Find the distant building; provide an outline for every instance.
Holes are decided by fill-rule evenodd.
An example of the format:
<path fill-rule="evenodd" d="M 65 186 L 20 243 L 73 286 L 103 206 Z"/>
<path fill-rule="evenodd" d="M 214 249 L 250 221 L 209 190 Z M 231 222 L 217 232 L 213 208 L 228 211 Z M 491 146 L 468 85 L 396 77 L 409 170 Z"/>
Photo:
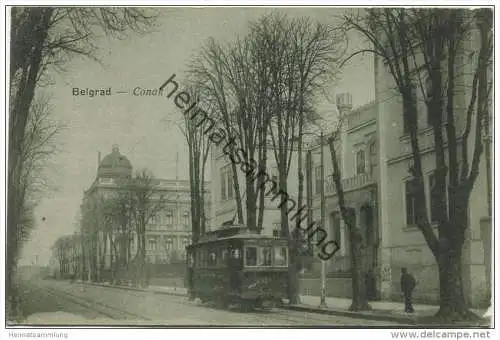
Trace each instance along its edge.
<path fill-rule="evenodd" d="M 212 187 L 212 212 L 213 228 L 221 228 L 225 222 L 232 221 L 235 223 L 245 223 L 246 219 L 246 174 L 242 169 L 243 163 L 236 165 L 240 194 L 242 201 L 243 217 L 244 221 L 238 221 L 237 216 L 237 206 L 235 198 L 235 191 L 233 185 L 234 180 L 231 162 L 230 158 L 224 152 L 225 144 L 221 143 L 218 147 L 213 145 L 211 149 L 211 169 L 212 177 L 211 181 Z M 277 197 L 273 200 L 274 192 L 272 192 L 272 185 L 268 182 L 265 189 L 266 194 L 264 205 L 264 214 L 262 230 L 262 234 L 272 235 L 279 232 L 281 224 L 280 209 L 281 197 Z M 298 190 L 297 171 L 297 154 L 294 152 L 291 159 L 290 174 L 287 184 L 288 188 L 287 192 L 291 198 L 296 199 Z M 278 169 L 275 160 L 274 149 L 269 144 L 268 148 L 266 174 L 269 180 L 278 180 Z M 257 181 L 254 181 L 255 187 L 257 187 Z M 258 208 L 256 213 L 259 214 Z"/>
<path fill-rule="evenodd" d="M 183 180 L 154 179 L 153 183 L 154 193 L 151 200 L 158 202 L 162 196 L 165 202 L 157 213 L 150 217 L 146 230 L 146 252 L 147 262 L 155 264 L 175 262 L 185 258 L 185 248 L 191 241 L 191 216 L 190 205 L 191 199 L 189 181 Z M 117 146 L 113 146 L 112 152 L 100 160 L 100 154 L 96 178 L 84 195 L 84 200 L 101 196 L 105 198 L 112 198 L 120 189 L 120 180 L 133 177 L 132 166 L 127 157 L 121 154 Z M 134 231 L 131 236 L 130 247 L 132 258 L 137 251 L 137 237 Z M 206 193 L 205 208 L 210 212 L 209 182 L 205 186 Z M 108 240 L 105 257 L 107 266 L 110 262 L 110 245 Z M 208 217 L 207 226 L 211 223 Z M 211 214 L 206 213 L 207 217 Z"/>

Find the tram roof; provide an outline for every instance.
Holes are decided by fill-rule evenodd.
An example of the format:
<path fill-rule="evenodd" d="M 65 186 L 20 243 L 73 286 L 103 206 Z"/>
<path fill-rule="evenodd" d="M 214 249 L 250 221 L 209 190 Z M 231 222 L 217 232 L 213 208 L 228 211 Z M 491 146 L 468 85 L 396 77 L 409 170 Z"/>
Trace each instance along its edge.
<path fill-rule="evenodd" d="M 259 239 L 278 240 L 283 238 L 266 235 L 264 235 L 258 232 L 249 230 L 246 226 L 242 225 L 231 225 L 212 231 L 208 232 L 200 237 L 198 244 L 210 243 L 215 242 L 226 240 L 241 239 Z"/>

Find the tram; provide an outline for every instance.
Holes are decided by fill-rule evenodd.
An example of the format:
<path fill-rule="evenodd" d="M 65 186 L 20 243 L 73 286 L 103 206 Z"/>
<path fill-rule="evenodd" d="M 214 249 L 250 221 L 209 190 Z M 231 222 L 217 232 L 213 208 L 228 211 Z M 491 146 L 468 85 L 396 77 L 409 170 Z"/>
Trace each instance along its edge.
<path fill-rule="evenodd" d="M 286 295 L 288 282 L 288 254 L 287 239 L 264 235 L 249 230 L 243 226 L 229 226 L 203 235 L 197 244 L 187 246 L 187 272 L 191 298 L 199 298 L 202 302 L 210 301 L 223 308 L 236 303 L 245 309 L 260 308 L 269 309 L 279 304 Z"/>

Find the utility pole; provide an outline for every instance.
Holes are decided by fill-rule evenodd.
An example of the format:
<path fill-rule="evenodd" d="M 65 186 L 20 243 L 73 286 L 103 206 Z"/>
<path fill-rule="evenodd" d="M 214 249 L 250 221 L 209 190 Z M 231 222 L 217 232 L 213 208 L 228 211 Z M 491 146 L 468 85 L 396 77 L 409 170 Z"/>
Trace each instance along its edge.
<path fill-rule="evenodd" d="M 84 250 L 84 234 L 82 229 L 80 232 L 80 254 L 81 266 L 80 270 L 81 278 L 81 290 L 84 291 L 85 289 L 85 278 L 84 271 L 85 267 Z"/>
<path fill-rule="evenodd" d="M 320 167 L 321 185 L 320 195 L 321 195 L 320 201 L 321 207 L 320 205 L 321 219 L 321 227 L 325 229 L 325 194 L 324 190 L 325 186 L 324 163 L 324 139 L 323 132 L 321 132 L 320 141 L 321 152 L 320 157 L 321 157 L 320 161 L 321 163 Z M 320 303 L 319 308 L 327 308 L 326 301 L 326 261 L 321 259 L 321 292 Z"/>
<path fill-rule="evenodd" d="M 181 210 L 179 203 L 180 199 L 179 190 L 179 179 L 178 174 L 179 154 L 177 150 L 176 155 L 176 181 L 175 185 L 176 189 L 176 215 L 175 213 L 177 224 L 177 228 L 175 229 L 179 230 L 181 225 L 181 214 L 180 210 Z M 172 248 L 176 248 L 178 247 L 173 244 L 175 243 L 179 244 L 179 238 L 177 237 L 173 237 L 172 239 L 173 243 L 172 244 Z M 170 255 L 169 257 L 171 261 L 171 256 L 174 249 L 170 249 Z M 175 221 L 174 224 L 175 226 Z"/>
<path fill-rule="evenodd" d="M 308 226 L 312 225 L 313 221 L 313 208 L 312 210 L 313 203 L 312 194 L 313 196 L 312 181 L 312 175 L 313 171 L 312 166 L 312 152 L 310 146 L 306 156 L 306 192 L 307 200 L 306 198 L 307 204 L 307 224 Z M 314 254 L 314 250 L 313 252 L 311 238 L 307 237 L 308 254 L 312 261 Z"/>

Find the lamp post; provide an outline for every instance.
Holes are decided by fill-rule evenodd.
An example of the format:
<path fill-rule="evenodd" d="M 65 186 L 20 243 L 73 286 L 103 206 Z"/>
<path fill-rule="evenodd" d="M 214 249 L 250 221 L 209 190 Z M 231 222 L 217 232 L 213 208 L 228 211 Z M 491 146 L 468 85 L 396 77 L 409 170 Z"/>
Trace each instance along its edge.
<path fill-rule="evenodd" d="M 320 225 L 323 229 L 325 226 L 325 215 L 326 211 L 325 204 L 326 206 L 325 197 L 325 183 L 324 160 L 324 132 L 321 130 L 319 143 L 320 147 L 320 178 L 321 182 L 320 193 L 320 213 L 321 217 L 320 221 Z M 320 303 L 319 308 L 327 308 L 326 299 L 326 260 L 321 260 L 321 280 L 320 299 Z M 312 189 L 311 187 L 312 183 L 309 183 L 307 190 L 307 204 L 309 210 L 312 205 Z M 312 153 L 310 149 L 308 152 L 308 158 L 306 161 L 309 167 L 312 161 Z M 312 218 L 312 212 L 307 211 L 309 218 Z M 308 182 L 311 181 L 311 175 L 309 172 L 308 177 Z M 308 221 L 308 225 L 311 225 L 312 221 Z M 316 134 L 306 133 L 305 134 L 315 135 Z M 308 244 L 310 241 L 308 237 Z"/>
<path fill-rule="evenodd" d="M 324 189 L 325 185 L 324 180 L 325 180 L 324 171 L 324 137 L 323 132 L 321 132 L 320 139 L 321 154 L 320 155 L 320 170 L 321 184 L 320 195 L 321 195 L 320 199 L 321 227 L 324 228 L 325 226 L 325 194 Z M 319 308 L 327 308 L 326 301 L 326 261 L 321 258 L 321 290 L 320 303 Z"/>

